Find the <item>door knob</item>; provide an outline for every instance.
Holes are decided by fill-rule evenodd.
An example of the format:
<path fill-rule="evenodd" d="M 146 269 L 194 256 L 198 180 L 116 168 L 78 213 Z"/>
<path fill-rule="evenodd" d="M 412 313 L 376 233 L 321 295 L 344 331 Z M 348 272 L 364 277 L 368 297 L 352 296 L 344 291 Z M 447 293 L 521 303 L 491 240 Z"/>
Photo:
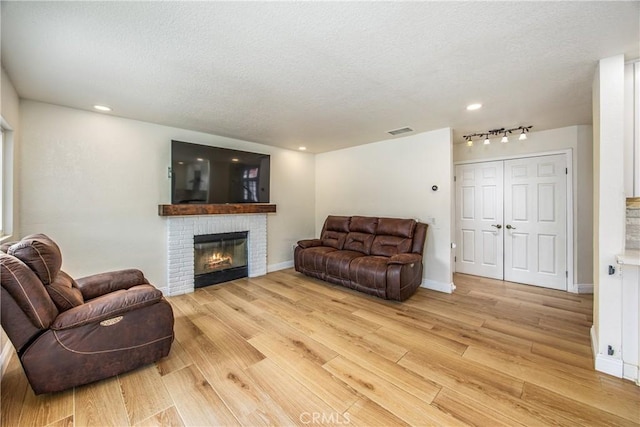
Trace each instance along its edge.
<path fill-rule="evenodd" d="M 512 230 L 510 229 L 514 229 L 515 231 L 516 227 L 512 227 L 511 225 L 506 225 L 506 228 Z"/>
<path fill-rule="evenodd" d="M 502 225 L 498 224 L 493 224 L 490 226 L 497 228 L 497 229 L 501 229 L 502 227 Z"/>

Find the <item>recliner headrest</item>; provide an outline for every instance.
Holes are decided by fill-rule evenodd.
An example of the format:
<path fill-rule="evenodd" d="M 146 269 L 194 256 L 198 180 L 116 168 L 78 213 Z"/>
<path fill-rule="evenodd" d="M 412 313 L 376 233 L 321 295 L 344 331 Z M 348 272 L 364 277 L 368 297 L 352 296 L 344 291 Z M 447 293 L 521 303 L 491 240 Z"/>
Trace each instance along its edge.
<path fill-rule="evenodd" d="M 57 244 L 47 236 L 43 234 L 34 234 L 25 237 L 20 241 L 9 247 L 7 253 L 14 256 L 23 262 L 33 270 L 44 285 L 48 285 L 54 281 L 60 270 L 62 263 L 62 258 L 60 250 Z"/>

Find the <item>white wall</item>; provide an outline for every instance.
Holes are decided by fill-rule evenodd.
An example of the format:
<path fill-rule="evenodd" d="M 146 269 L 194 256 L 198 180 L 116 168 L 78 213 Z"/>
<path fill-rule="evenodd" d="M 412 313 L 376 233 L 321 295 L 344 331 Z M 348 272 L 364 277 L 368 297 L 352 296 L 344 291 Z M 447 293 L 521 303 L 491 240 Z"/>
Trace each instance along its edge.
<path fill-rule="evenodd" d="M 218 136 L 36 102 L 22 100 L 21 104 L 22 150 L 20 158 L 20 214 L 22 235 L 43 231 L 58 242 L 63 252 L 63 268 L 75 277 L 109 270 L 132 267 L 143 269 L 151 282 L 162 289 L 166 287 L 166 220 L 157 214 L 159 204 L 170 204 L 170 180 L 166 171 L 170 164 L 170 143 L 172 139 L 271 154 L 271 202 L 277 205 L 277 213 L 268 215 L 268 266 L 271 270 L 292 265 L 292 244 L 301 238 L 314 233 L 314 155 L 306 154 Z"/>
<path fill-rule="evenodd" d="M 594 150 L 594 327 L 592 331 L 596 364 L 596 369 L 618 376 L 622 376 L 622 362 L 621 358 L 622 336 L 621 314 L 622 308 L 621 279 L 619 274 L 608 275 L 608 265 L 616 266 L 616 255 L 623 253 L 625 243 L 624 226 L 625 221 L 624 154 L 624 55 L 618 55 L 600 60 L 594 80 L 593 90 Z M 609 345 L 614 349 L 613 357 L 606 354 Z"/>
<path fill-rule="evenodd" d="M 624 171 L 625 193 L 627 197 L 640 197 L 640 60 L 625 65 L 624 76 L 624 142 L 625 146 L 624 157 Z"/>
<path fill-rule="evenodd" d="M 510 143 L 502 144 L 499 138 L 493 140 L 490 145 L 485 145 L 478 141 L 472 148 L 461 142 L 454 144 L 453 153 L 454 162 L 492 160 L 500 158 L 542 153 L 568 149 L 572 150 L 573 166 L 573 240 L 574 252 L 573 261 L 575 289 L 591 289 L 593 282 L 593 253 L 591 243 L 593 236 L 592 221 L 593 203 L 592 199 L 593 179 L 592 152 L 593 154 L 592 127 L 587 125 L 582 125 L 528 133 L 527 141 L 519 141 L 515 135 L 511 139 Z"/>
<path fill-rule="evenodd" d="M 393 139 L 316 155 L 316 232 L 308 237 L 318 236 L 327 215 L 358 215 L 388 217 L 416 218 L 424 222 L 430 222 L 424 256 L 425 262 L 423 286 L 450 292 L 452 280 L 452 261 L 450 245 L 452 237 L 451 219 L 452 215 L 452 172 L 451 129 L 444 129 Z M 431 190 L 432 184 L 439 187 L 437 193 Z M 435 217 L 435 226 L 431 219 Z"/>
<path fill-rule="evenodd" d="M 624 104 L 624 112 L 625 116 L 624 125 L 624 177 L 625 193 L 627 197 L 634 197 L 634 135 L 635 131 L 634 126 L 635 122 L 634 117 L 634 107 L 635 101 L 634 97 L 635 73 L 635 63 L 630 63 L 625 65 L 624 74 L 624 91 L 625 95 Z"/>

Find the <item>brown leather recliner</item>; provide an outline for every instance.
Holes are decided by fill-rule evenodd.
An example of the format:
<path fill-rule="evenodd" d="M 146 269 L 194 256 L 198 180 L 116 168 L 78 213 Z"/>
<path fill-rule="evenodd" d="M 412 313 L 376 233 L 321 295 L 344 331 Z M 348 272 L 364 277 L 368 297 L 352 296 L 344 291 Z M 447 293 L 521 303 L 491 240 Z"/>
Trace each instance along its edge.
<path fill-rule="evenodd" d="M 75 280 L 61 270 L 62 258 L 58 245 L 45 235 L 29 235 L 17 243 L 2 245 L 0 256 L 1 306 L 1 324 L 14 346 L 33 390 L 37 394 L 59 391 L 75 386 L 89 383 L 125 372 L 155 361 L 168 354 L 174 337 L 173 328 L 174 322 L 173 311 L 161 292 L 151 285 L 139 270 L 128 270 L 99 274 Z"/>
<path fill-rule="evenodd" d="M 294 264 L 296 271 L 314 277 L 386 299 L 403 301 L 412 296 L 422 282 L 423 262 L 423 253 L 428 225 L 412 219 L 367 217 L 361 216 L 337 216 L 329 215 L 326 220 L 319 239 L 307 239 L 299 241 L 294 252 Z"/>

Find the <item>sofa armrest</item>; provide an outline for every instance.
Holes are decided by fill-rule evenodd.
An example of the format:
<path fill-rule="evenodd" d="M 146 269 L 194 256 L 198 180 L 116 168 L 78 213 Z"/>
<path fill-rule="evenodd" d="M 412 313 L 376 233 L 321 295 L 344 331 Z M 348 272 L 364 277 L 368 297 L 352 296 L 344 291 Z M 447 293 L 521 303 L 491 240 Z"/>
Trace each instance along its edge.
<path fill-rule="evenodd" d="M 319 239 L 304 239 L 306 240 L 302 240 L 298 241 L 298 246 L 299 246 L 304 249 L 312 247 L 321 246 L 322 246 L 322 241 Z"/>
<path fill-rule="evenodd" d="M 81 292 L 85 301 L 119 290 L 128 289 L 137 285 L 149 284 L 141 271 L 136 269 L 123 270 L 97 274 L 81 278 L 76 280 L 77 286 Z"/>
<path fill-rule="evenodd" d="M 162 298 L 162 292 L 150 285 L 139 285 L 126 290 L 118 290 L 97 298 L 78 306 L 64 312 L 58 316 L 50 327 L 53 330 L 61 330 L 74 328 L 92 323 L 102 322 L 104 320 L 112 319 L 122 314 L 159 302 Z"/>
<path fill-rule="evenodd" d="M 414 253 L 403 253 L 394 255 L 387 260 L 387 265 L 394 264 L 407 265 L 405 264 L 420 263 L 422 260 L 422 255 Z"/>

